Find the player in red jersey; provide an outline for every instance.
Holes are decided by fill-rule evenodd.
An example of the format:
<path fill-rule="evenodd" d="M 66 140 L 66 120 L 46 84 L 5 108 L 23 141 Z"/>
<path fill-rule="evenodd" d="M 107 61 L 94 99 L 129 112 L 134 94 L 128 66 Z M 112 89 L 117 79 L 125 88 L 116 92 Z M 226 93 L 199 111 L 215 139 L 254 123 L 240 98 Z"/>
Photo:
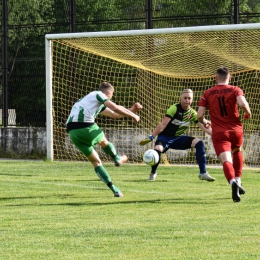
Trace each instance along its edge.
<path fill-rule="evenodd" d="M 207 107 L 209 110 L 210 118 L 212 126 L 212 141 L 217 155 L 222 164 L 224 174 L 228 182 L 230 183 L 232 191 L 232 198 L 234 202 L 240 202 L 240 194 L 244 194 L 245 191 L 241 184 L 243 161 L 243 157 L 241 149 L 243 142 L 243 125 L 239 118 L 238 105 L 244 112 L 244 119 L 251 119 L 251 113 L 249 105 L 244 96 L 243 90 L 238 87 L 230 85 L 228 84 L 231 78 L 231 77 L 228 67 L 219 67 L 216 73 L 216 77 L 217 85 L 216 85 L 205 91 L 199 102 L 199 107 L 197 117 L 200 122 L 204 122 L 204 114 Z"/>
<path fill-rule="evenodd" d="M 228 182 L 230 183 L 232 191 L 232 198 L 234 202 L 240 202 L 240 194 L 244 194 L 245 191 L 241 184 L 243 161 L 243 157 L 241 149 L 243 142 L 243 125 L 239 118 L 238 105 L 244 112 L 244 119 L 251 119 L 251 113 L 249 105 L 244 96 L 243 90 L 236 86 L 232 86 L 228 84 L 231 78 L 231 77 L 228 67 L 221 67 L 217 70 L 216 77 L 217 85 L 205 91 L 199 102 L 199 107 L 197 117 L 200 122 L 204 122 L 204 114 L 207 107 L 209 110 L 210 118 L 212 126 L 212 141 L 217 155 L 223 166 L 223 171 Z"/>

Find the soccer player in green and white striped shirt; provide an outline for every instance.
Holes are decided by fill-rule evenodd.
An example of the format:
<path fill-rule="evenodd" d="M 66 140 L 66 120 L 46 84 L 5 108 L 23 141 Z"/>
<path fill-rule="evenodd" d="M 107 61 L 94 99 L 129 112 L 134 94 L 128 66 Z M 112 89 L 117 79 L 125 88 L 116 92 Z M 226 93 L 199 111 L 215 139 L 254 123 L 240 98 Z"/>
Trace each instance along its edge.
<path fill-rule="evenodd" d="M 128 160 L 127 155 L 119 155 L 114 145 L 107 140 L 103 132 L 95 122 L 95 120 L 98 114 L 113 118 L 131 117 L 134 123 L 138 123 L 140 119 L 138 115 L 134 113 L 143 108 L 140 103 L 135 103 L 131 108 L 127 109 L 125 107 L 118 105 L 110 100 L 112 97 L 114 92 L 114 88 L 109 82 L 103 82 L 97 91 L 94 91 L 85 96 L 75 103 L 72 108 L 66 123 L 68 132 L 73 143 L 88 159 L 92 164 L 96 173 L 99 177 L 111 190 L 114 194 L 115 197 L 123 197 L 123 193 L 114 185 L 108 173 L 104 167 L 97 152 L 93 149 L 97 143 L 102 147 L 103 151 L 112 158 L 116 166 L 119 166 Z"/>

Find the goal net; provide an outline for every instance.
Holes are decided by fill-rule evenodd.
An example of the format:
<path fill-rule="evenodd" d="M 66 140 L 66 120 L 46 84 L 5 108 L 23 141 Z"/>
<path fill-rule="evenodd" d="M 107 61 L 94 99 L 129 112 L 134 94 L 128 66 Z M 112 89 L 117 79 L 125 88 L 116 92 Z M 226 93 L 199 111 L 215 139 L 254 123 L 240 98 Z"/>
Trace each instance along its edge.
<path fill-rule="evenodd" d="M 214 74 L 217 68 L 222 65 L 226 66 L 230 69 L 232 76 L 231 84 L 236 85 L 242 88 L 251 107 L 253 116 L 251 120 L 244 121 L 245 135 L 243 150 L 246 165 L 253 166 L 259 166 L 260 159 L 259 130 L 260 121 L 258 113 L 259 109 L 260 85 L 259 77 L 260 63 L 259 41 L 260 37 L 260 24 L 246 24 L 242 25 L 230 25 L 125 31 L 46 35 L 46 66 L 47 140 L 47 157 L 52 160 L 87 160 L 71 142 L 65 128 L 65 124 L 72 106 L 76 101 L 90 92 L 96 90 L 103 81 L 109 82 L 116 88 L 112 100 L 116 103 L 129 108 L 136 102 L 140 102 L 144 108 L 138 113 L 141 119 L 138 125 L 133 124 L 131 118 L 111 119 L 100 116 L 97 117 L 97 123 L 103 130 L 108 140 L 114 143 L 119 153 L 129 155 L 129 162 L 141 164 L 144 151 L 154 147 L 154 141 L 145 146 L 139 146 L 139 141 L 149 135 L 162 119 L 169 106 L 180 101 L 181 91 L 186 88 L 191 88 L 194 93 L 194 99 L 192 107 L 197 110 L 199 99 L 205 90 L 215 84 Z M 167 164 L 195 164 L 195 148 L 183 151 L 177 150 L 169 150 L 163 157 L 163 162 Z M 190 126 L 187 134 L 201 139 L 205 142 L 208 164 L 219 164 L 210 137 L 202 131 L 195 124 Z M 99 153 L 103 162 L 112 162 L 97 145 L 96 149 Z"/>

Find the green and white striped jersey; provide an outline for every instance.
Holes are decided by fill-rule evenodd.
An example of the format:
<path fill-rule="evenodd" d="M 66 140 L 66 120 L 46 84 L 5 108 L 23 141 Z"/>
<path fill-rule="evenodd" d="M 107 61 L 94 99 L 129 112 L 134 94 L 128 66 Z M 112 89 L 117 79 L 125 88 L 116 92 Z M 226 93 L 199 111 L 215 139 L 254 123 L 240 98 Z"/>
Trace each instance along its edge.
<path fill-rule="evenodd" d="M 94 123 L 97 116 L 105 107 L 104 102 L 110 99 L 102 92 L 100 91 L 93 91 L 79 100 L 74 104 L 72 108 L 69 116 L 66 123 L 67 124 L 70 122 L 79 122 L 90 123 Z"/>

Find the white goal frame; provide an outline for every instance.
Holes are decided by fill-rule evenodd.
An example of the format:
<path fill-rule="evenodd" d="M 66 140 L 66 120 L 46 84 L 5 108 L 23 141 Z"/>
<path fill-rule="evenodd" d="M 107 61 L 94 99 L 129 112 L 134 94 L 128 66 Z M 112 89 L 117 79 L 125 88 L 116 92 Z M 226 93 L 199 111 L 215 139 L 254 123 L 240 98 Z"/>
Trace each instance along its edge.
<path fill-rule="evenodd" d="M 52 102 L 53 98 L 52 91 L 52 40 L 57 39 L 87 38 L 88 37 L 109 37 L 132 36 L 150 35 L 171 34 L 178 34 L 183 33 L 224 31 L 241 30 L 253 30 L 260 29 L 260 23 L 251 23 L 247 24 L 237 24 L 223 25 L 203 26 L 189 27 L 171 28 L 153 29 L 135 30 L 115 31 L 93 32 L 72 33 L 54 34 L 45 34 L 45 48 L 46 70 L 46 139 L 47 159 L 53 161 L 54 157 L 53 152 L 53 123 L 52 108 L 53 110 Z"/>

